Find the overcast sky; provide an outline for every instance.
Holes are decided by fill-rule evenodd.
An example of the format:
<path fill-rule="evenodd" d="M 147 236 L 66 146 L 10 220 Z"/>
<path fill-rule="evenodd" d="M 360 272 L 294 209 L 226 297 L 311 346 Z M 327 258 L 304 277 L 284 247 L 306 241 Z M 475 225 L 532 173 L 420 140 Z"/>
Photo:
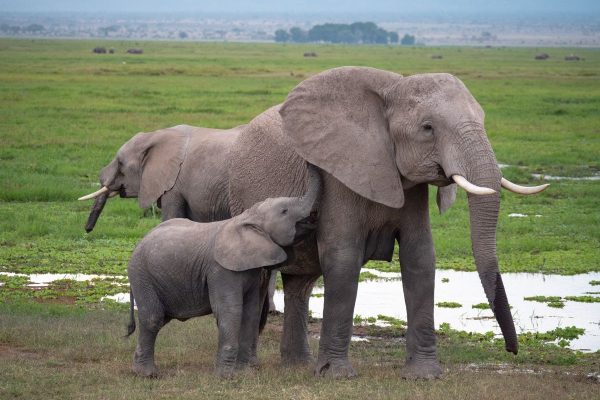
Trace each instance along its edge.
<path fill-rule="evenodd" d="M 600 0 L 450 0 L 371 0 L 367 1 L 349 0 L 234 0 L 61 0 L 0 0 L 0 12 L 105 12 L 109 13 L 118 12 L 179 13 L 183 12 L 206 13 L 243 13 L 260 14 L 264 13 L 293 14 L 398 14 L 474 14 L 567 13 L 594 15 L 600 15 Z"/>

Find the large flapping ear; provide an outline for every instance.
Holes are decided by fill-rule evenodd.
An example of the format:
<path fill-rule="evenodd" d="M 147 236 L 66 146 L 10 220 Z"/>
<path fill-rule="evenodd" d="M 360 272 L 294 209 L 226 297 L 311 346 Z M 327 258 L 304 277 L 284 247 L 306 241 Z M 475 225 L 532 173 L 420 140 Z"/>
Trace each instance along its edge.
<path fill-rule="evenodd" d="M 170 128 L 157 131 L 153 133 L 140 135 L 141 157 L 141 179 L 138 199 L 140 207 L 147 208 L 166 192 L 174 186 L 187 152 L 190 134 L 180 130 Z"/>
<path fill-rule="evenodd" d="M 395 208 L 401 208 L 404 202 L 404 197 L 400 174 L 395 162 L 394 145 L 390 136 L 383 95 L 385 89 L 402 79 L 401 75 L 376 69 L 363 67 L 342 67 L 329 70 L 314 76 L 302 82 L 291 91 L 280 111 L 282 117 L 284 132 L 293 142 L 297 153 L 306 160 L 331 174 L 356 193 L 373 201 Z"/>
<path fill-rule="evenodd" d="M 278 264 L 286 260 L 287 257 L 285 251 L 270 238 L 258 225 L 253 223 L 251 216 L 248 214 L 251 209 L 238 216 L 231 219 L 224 224 L 219 231 L 215 239 L 214 256 L 215 260 L 222 266 L 227 269 L 234 271 L 240 271 Z"/>
<path fill-rule="evenodd" d="M 442 214 L 450 208 L 454 203 L 456 199 L 457 185 L 455 184 L 451 184 L 443 187 L 438 187 L 436 200 L 440 214 Z"/>

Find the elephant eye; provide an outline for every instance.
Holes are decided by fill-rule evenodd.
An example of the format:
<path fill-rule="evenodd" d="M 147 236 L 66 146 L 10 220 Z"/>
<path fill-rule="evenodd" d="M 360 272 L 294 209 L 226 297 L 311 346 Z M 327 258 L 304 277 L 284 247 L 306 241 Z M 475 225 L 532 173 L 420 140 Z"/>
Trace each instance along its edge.
<path fill-rule="evenodd" d="M 428 131 L 432 131 L 433 129 L 432 125 L 430 123 L 427 123 L 423 124 L 423 129 Z"/>
<path fill-rule="evenodd" d="M 283 209 L 281 212 L 281 214 L 287 214 L 288 213 L 288 209 Z"/>

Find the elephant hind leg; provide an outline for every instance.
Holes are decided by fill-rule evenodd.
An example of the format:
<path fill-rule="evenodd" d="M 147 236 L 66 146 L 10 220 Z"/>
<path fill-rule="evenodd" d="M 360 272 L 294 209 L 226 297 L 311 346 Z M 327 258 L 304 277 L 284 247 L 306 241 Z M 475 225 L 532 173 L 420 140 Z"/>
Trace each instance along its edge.
<path fill-rule="evenodd" d="M 138 341 L 133 360 L 133 370 L 137 375 L 145 377 L 158 377 L 158 372 L 154 360 L 155 341 L 159 331 L 171 319 L 166 317 L 162 305 L 155 294 L 141 301 L 138 305 L 139 332 Z"/>

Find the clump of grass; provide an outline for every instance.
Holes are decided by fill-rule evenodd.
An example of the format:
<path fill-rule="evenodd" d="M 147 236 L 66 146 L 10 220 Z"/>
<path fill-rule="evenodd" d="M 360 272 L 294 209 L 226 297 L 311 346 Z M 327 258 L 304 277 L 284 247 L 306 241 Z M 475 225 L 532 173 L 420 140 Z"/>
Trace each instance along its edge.
<path fill-rule="evenodd" d="M 441 281 L 443 283 L 447 283 L 449 282 L 449 278 L 445 277 L 446 278 L 442 278 Z"/>
<path fill-rule="evenodd" d="M 311 297 L 318 298 L 322 298 L 324 297 L 324 293 L 313 293 L 312 292 Z"/>
<path fill-rule="evenodd" d="M 462 304 L 455 302 L 440 302 L 436 303 L 436 306 L 442 308 L 461 308 L 462 306 Z"/>
<path fill-rule="evenodd" d="M 406 327 L 407 322 L 403 320 L 393 317 L 380 314 L 377 316 L 377 320 L 383 321 L 394 327 Z"/>
<path fill-rule="evenodd" d="M 565 299 L 571 301 L 587 303 L 600 303 L 600 297 L 593 296 L 587 295 L 583 295 L 581 296 L 566 296 Z"/>
<path fill-rule="evenodd" d="M 480 310 L 490 309 L 490 307 L 488 303 L 482 302 L 483 303 L 479 303 L 472 305 L 473 310 L 474 309 L 482 309 Z"/>
<path fill-rule="evenodd" d="M 380 279 L 382 278 L 370 272 L 366 271 L 365 272 L 361 272 L 359 276 L 359 282 L 375 280 Z"/>
<path fill-rule="evenodd" d="M 564 308 L 564 302 L 562 301 L 550 301 L 552 302 L 548 302 L 547 305 L 548 307 L 557 308 Z"/>
<path fill-rule="evenodd" d="M 528 301 L 543 302 L 541 303 L 556 302 L 561 301 L 562 298 L 559 296 L 545 296 L 537 295 L 539 296 L 535 296 L 525 297 L 524 300 Z"/>
<path fill-rule="evenodd" d="M 588 283 L 593 286 L 597 286 L 600 285 L 600 280 L 592 280 Z"/>

